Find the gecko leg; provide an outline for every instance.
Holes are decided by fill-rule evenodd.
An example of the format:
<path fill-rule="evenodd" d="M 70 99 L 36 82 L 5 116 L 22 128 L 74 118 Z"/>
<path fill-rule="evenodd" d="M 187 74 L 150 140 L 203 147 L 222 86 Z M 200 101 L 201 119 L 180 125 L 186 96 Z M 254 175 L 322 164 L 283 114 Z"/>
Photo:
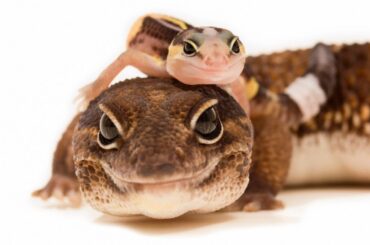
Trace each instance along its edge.
<path fill-rule="evenodd" d="M 283 187 L 288 173 L 290 160 L 292 152 L 291 134 L 288 125 L 272 115 L 253 117 L 253 112 L 251 117 L 255 132 L 250 180 L 249 184 L 243 195 L 235 202 L 222 211 L 249 211 L 270 210 L 279 209 L 284 207 L 283 203 L 274 197 Z"/>
<path fill-rule="evenodd" d="M 239 103 L 246 113 L 249 115 L 250 111 L 250 105 L 249 100 L 248 100 L 246 91 L 247 87 L 245 81 L 242 77 L 238 77 L 240 78 L 238 79 L 231 84 L 231 90 L 234 97 Z"/>
<path fill-rule="evenodd" d="M 249 115 L 250 111 L 250 106 L 246 91 L 247 90 L 247 86 L 245 81 L 243 77 L 240 76 L 237 80 L 229 84 L 220 86 L 222 88 L 230 94 L 235 99 L 248 115 Z"/>
<path fill-rule="evenodd" d="M 80 100 L 79 106 L 80 110 L 86 109 L 88 103 L 100 94 L 104 90 L 108 87 L 113 80 L 126 66 L 130 65 L 135 67 L 144 73 L 150 76 L 161 77 L 167 77 L 169 76 L 166 70 L 165 61 L 145 53 L 139 50 L 129 48 L 128 50 L 120 54 L 115 61 L 108 66 L 99 76 L 95 81 L 87 85 L 80 89 L 80 93 L 77 100 Z"/>
<path fill-rule="evenodd" d="M 73 131 L 78 121 L 78 116 L 77 115 L 73 121 L 70 124 L 67 129 L 58 143 L 57 148 L 54 154 L 52 172 L 52 176 L 46 185 L 42 188 L 33 192 L 31 196 L 42 198 L 40 199 L 46 200 L 53 197 L 61 201 L 65 201 L 73 207 L 79 207 L 81 203 L 82 198 L 79 189 L 79 185 L 76 178 L 74 165 L 72 155 L 72 139 Z"/>

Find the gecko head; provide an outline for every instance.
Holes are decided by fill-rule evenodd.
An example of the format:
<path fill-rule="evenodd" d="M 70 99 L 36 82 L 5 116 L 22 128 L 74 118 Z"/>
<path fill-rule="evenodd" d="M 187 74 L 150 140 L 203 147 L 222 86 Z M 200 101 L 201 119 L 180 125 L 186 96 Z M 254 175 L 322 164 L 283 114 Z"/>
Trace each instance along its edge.
<path fill-rule="evenodd" d="M 74 131 L 73 146 L 76 173 L 85 199 L 98 210 L 115 215 L 125 215 L 140 214 L 155 218 L 172 218 L 188 212 L 211 212 L 222 208 L 234 202 L 244 191 L 248 183 L 252 142 L 252 129 L 250 120 L 235 100 L 221 89 L 213 85 L 191 86 L 169 79 L 146 78 L 129 80 L 112 86 L 91 102 L 87 110 L 81 114 L 79 124 Z"/>
<path fill-rule="evenodd" d="M 186 84 L 223 84 L 228 84 L 236 80 L 240 75 L 244 67 L 246 56 L 244 47 L 238 37 L 233 34 L 228 30 L 219 28 L 208 27 L 202 28 L 193 28 L 180 32 L 173 40 L 170 45 L 166 63 L 166 69 L 172 76 Z"/>

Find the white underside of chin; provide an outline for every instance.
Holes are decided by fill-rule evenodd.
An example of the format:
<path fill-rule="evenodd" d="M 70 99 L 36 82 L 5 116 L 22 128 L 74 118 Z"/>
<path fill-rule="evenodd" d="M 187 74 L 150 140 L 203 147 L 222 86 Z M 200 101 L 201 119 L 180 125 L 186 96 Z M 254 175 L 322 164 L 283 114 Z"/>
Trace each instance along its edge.
<path fill-rule="evenodd" d="M 339 183 L 370 183 L 370 137 L 361 137 L 355 134 L 346 134 L 339 132 L 332 134 L 322 133 L 316 134 L 299 139 L 294 139 L 293 146 L 293 154 L 287 182 L 288 185 L 322 184 Z"/>
<path fill-rule="evenodd" d="M 170 192 L 156 193 L 141 193 L 137 195 L 133 194 L 130 198 L 130 200 L 135 208 L 136 209 L 136 213 L 145 215 L 146 216 L 159 219 L 165 219 L 177 217 L 188 212 L 199 208 L 205 205 L 205 201 L 195 197 L 193 199 L 189 193 L 185 193 L 179 190 L 174 190 Z"/>

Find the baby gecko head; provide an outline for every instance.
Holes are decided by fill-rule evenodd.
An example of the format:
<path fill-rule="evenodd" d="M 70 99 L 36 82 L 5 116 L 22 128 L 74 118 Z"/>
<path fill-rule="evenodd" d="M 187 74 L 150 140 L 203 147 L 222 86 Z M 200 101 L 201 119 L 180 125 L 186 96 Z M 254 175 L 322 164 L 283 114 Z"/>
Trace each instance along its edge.
<path fill-rule="evenodd" d="M 219 87 L 207 85 L 197 86 L 189 86 L 170 79 L 145 78 L 147 79 L 135 79 L 115 84 L 90 103 L 88 108 L 80 117 L 80 121 L 74 132 L 73 147 L 76 172 L 85 199 L 95 208 L 106 213 L 117 215 L 141 214 L 156 218 L 172 218 L 188 212 L 212 212 L 233 203 L 244 191 L 248 183 L 253 138 L 250 120 L 235 100 Z"/>
<path fill-rule="evenodd" d="M 170 45 L 166 64 L 169 74 L 185 84 L 213 84 L 224 85 L 235 81 L 240 75 L 244 67 L 246 55 L 244 47 L 240 40 L 232 33 L 228 30 L 220 28 L 207 27 L 201 28 L 193 28 L 180 32 L 173 40 Z"/>

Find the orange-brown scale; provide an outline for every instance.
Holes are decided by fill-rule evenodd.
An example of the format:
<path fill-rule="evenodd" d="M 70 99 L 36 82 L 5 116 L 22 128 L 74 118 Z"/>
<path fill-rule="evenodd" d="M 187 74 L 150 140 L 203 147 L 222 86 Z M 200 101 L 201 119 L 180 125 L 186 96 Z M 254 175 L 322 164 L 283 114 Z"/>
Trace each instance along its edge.
<path fill-rule="evenodd" d="M 296 129 L 299 136 L 322 131 L 330 133 L 336 131 L 352 132 L 361 135 L 370 135 L 369 129 L 370 121 L 369 117 L 370 105 L 370 44 L 357 44 L 336 46 L 332 46 L 336 59 L 338 74 L 338 84 L 333 95 L 323 107 L 318 115 L 310 121 L 303 124 Z M 247 62 L 246 66 L 250 69 L 248 76 L 254 75 L 261 84 L 273 92 L 280 93 L 297 77 L 303 75 L 307 67 L 308 56 L 310 49 L 305 50 L 287 51 L 247 58 Z"/>

